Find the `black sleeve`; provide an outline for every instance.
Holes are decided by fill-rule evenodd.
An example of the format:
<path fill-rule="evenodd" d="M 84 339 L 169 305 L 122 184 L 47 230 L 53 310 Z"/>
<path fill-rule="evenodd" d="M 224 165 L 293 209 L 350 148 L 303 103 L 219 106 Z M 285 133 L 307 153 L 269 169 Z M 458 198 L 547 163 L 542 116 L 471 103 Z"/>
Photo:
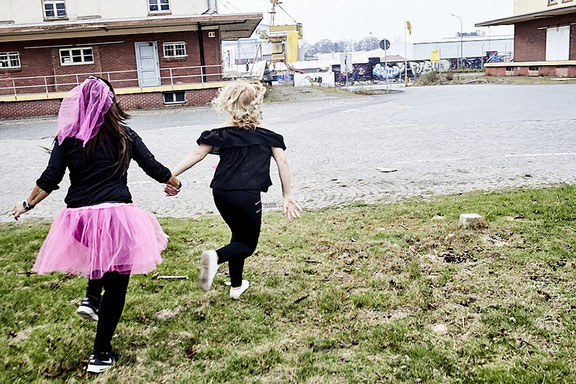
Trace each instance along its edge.
<path fill-rule="evenodd" d="M 146 174 L 160 183 L 167 183 L 171 176 L 171 171 L 166 167 L 156 160 L 154 156 L 145 145 L 139 135 L 129 128 L 130 135 L 132 140 L 132 155 L 137 164 L 144 170 Z"/>
<path fill-rule="evenodd" d="M 55 190 L 59 189 L 58 185 L 62 180 L 64 176 L 66 168 L 66 165 L 64 157 L 64 148 L 56 141 L 52 150 L 50 158 L 47 167 L 40 177 L 36 182 L 36 185 L 46 192 L 50 193 Z"/>
<path fill-rule="evenodd" d="M 286 150 L 286 146 L 285 145 L 283 136 L 275 133 L 274 132 L 270 139 L 270 143 L 271 147 L 275 147 L 280 148 L 284 150 Z"/>
<path fill-rule="evenodd" d="M 265 138 L 267 143 L 272 147 L 282 148 L 280 149 L 286 150 L 286 146 L 285 145 L 283 136 L 272 131 L 267 129 L 260 128 L 259 131 Z"/>
<path fill-rule="evenodd" d="M 203 144 L 209 145 L 213 147 L 210 153 L 213 154 L 218 154 L 219 150 L 222 146 L 223 142 L 223 129 L 215 129 L 208 131 L 204 131 L 198 139 L 197 142 L 198 145 Z"/>

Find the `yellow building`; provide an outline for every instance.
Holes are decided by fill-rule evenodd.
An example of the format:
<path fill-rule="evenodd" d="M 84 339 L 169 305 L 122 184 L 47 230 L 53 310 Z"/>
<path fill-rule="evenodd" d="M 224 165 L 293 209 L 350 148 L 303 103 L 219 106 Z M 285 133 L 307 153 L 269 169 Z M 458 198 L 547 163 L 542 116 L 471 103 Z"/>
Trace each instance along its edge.
<path fill-rule="evenodd" d="M 524 15 L 550 10 L 557 10 L 560 8 L 568 8 L 575 5 L 574 1 L 570 0 L 566 1 L 567 0 L 514 0 L 514 16 Z"/>

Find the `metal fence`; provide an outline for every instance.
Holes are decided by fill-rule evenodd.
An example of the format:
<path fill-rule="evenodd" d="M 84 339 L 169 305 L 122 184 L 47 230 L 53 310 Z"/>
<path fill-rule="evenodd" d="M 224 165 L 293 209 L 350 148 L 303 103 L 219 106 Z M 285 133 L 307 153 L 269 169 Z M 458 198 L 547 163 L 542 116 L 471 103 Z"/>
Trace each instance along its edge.
<path fill-rule="evenodd" d="M 116 88 L 125 88 L 134 87 L 145 88 L 151 86 L 189 84 L 217 82 L 223 80 L 224 76 L 222 69 L 222 65 L 209 65 L 205 66 L 197 66 L 166 68 L 160 68 L 159 71 L 158 85 L 140 86 L 139 70 L 111 71 L 106 71 L 85 73 L 22 77 L 0 78 L 0 95 L 11 95 L 16 97 L 26 94 L 36 94 L 40 93 L 48 95 L 55 92 L 64 92 L 69 90 L 83 82 L 89 76 L 98 76 L 108 80 Z"/>

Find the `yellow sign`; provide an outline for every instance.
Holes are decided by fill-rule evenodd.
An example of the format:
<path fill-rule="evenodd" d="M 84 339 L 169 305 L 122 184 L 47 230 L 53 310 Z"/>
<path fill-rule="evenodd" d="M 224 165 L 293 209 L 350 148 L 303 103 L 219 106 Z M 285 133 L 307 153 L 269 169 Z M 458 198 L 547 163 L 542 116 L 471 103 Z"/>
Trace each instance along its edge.
<path fill-rule="evenodd" d="M 441 53 L 440 49 L 436 49 L 431 51 L 431 62 L 440 62 L 441 60 Z"/>
<path fill-rule="evenodd" d="M 288 32 L 287 35 L 286 45 L 287 57 L 287 62 L 297 62 L 298 60 L 298 53 L 299 33 L 297 32 Z"/>
<path fill-rule="evenodd" d="M 410 36 L 412 33 L 412 26 L 410 21 L 405 22 L 407 23 L 407 28 L 409 32 Z"/>

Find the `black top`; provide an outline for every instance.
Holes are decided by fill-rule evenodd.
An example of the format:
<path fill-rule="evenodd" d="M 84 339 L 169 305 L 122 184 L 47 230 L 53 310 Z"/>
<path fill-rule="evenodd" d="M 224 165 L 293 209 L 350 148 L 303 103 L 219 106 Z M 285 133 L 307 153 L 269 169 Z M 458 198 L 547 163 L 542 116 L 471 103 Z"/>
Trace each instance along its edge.
<path fill-rule="evenodd" d="M 254 131 L 236 127 L 226 127 L 203 132 L 197 142 L 199 144 L 206 144 L 213 147 L 211 153 L 220 155 L 220 160 L 210 187 L 219 190 L 258 190 L 266 192 L 272 184 L 270 177 L 270 161 L 272 154 L 272 147 L 286 149 L 282 136 L 264 128 L 256 128 Z"/>
<path fill-rule="evenodd" d="M 123 203 L 132 203 L 132 198 L 127 185 L 127 175 L 117 168 L 118 154 L 113 147 L 95 148 L 94 153 L 90 155 L 85 155 L 83 150 L 82 141 L 74 138 L 66 138 L 60 146 L 57 141 L 52 151 L 48 166 L 36 183 L 40 188 L 49 193 L 59 188 L 59 184 L 64 176 L 67 167 L 70 173 L 70 186 L 65 201 L 69 208 L 74 208 L 99 204 L 108 202 Z M 171 177 L 170 170 L 157 161 L 138 135 L 131 129 L 127 128 L 131 138 L 130 157 L 151 177 L 161 183 L 166 183 Z"/>

